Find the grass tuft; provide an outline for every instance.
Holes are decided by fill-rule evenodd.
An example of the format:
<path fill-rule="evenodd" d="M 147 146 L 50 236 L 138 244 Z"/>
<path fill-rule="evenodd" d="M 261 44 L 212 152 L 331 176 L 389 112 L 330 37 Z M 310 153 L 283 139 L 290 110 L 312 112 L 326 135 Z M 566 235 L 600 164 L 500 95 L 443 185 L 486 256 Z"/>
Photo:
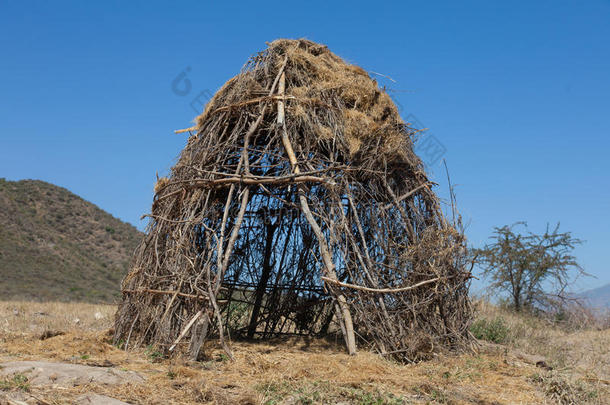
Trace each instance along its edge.
<path fill-rule="evenodd" d="M 478 320 L 473 323 L 470 329 L 474 336 L 478 339 L 500 344 L 506 342 L 509 335 L 509 329 L 502 317 L 498 317 L 490 320 L 484 318 Z"/>
<path fill-rule="evenodd" d="M 28 379 L 25 375 L 18 373 L 0 380 L 0 390 L 7 391 L 15 389 L 27 392 L 31 391 L 30 390 L 30 384 L 28 383 Z"/>

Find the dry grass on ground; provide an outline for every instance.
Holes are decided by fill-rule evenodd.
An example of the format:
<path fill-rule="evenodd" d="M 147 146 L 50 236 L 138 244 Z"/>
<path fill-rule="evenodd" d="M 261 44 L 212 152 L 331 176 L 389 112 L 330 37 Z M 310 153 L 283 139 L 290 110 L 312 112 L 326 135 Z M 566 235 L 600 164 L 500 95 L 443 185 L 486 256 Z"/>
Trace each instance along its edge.
<path fill-rule="evenodd" d="M 206 347 L 207 361 L 195 363 L 164 359 L 152 348 L 126 352 L 112 346 L 110 331 L 114 307 L 84 304 L 46 304 L 3 302 L 0 306 L 0 360 L 45 360 L 114 367 L 138 372 L 147 378 L 145 383 L 119 386 L 85 385 L 62 390 L 28 386 L 27 381 L 16 384 L 0 384 L 0 390 L 27 390 L 48 404 L 65 404 L 84 392 L 104 394 L 131 403 L 156 404 L 232 403 L 277 404 L 353 403 L 359 404 L 442 403 L 512 404 L 555 403 L 560 400 L 603 404 L 608 387 L 598 380 L 608 363 L 603 359 L 587 353 L 586 344 L 598 350 L 602 344 L 610 342 L 608 331 L 588 331 L 572 336 L 559 334 L 553 338 L 553 347 L 570 347 L 582 354 L 552 358 L 550 363 L 577 364 L 585 359 L 580 368 L 592 367 L 591 371 L 577 376 L 561 371 L 546 371 L 531 364 L 519 361 L 501 351 L 455 356 L 441 356 L 432 361 L 411 365 L 399 365 L 363 351 L 353 358 L 343 353 L 343 347 L 331 341 L 316 339 L 292 339 L 261 343 L 233 342 L 235 362 L 228 361 L 220 349 L 212 346 Z M 506 323 L 513 329 L 515 344 L 524 349 L 536 349 L 535 343 L 527 347 L 525 332 L 518 332 L 517 324 L 507 317 Z M 66 333 L 42 340 L 39 336 L 49 329 Z M 483 316 L 507 316 L 487 309 Z M 536 331 L 541 334 L 554 332 Z M 586 378 L 597 379 L 594 383 Z"/>
<path fill-rule="evenodd" d="M 540 355 L 546 358 L 547 362 L 556 369 L 574 374 L 580 377 L 587 376 L 604 380 L 610 380 L 610 329 L 593 327 L 581 328 L 573 326 L 560 327 L 548 321 L 526 314 L 517 314 L 490 304 L 484 301 L 478 301 L 477 305 L 477 319 L 499 320 L 504 324 L 507 331 L 503 344 L 530 354 Z"/>

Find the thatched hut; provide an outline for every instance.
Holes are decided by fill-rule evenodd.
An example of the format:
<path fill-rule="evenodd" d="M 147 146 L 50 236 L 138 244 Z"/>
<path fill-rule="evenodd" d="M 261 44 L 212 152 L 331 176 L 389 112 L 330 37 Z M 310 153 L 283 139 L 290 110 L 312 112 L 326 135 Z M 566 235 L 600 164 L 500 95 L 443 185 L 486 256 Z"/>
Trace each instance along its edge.
<path fill-rule="evenodd" d="M 390 97 L 363 69 L 345 62 L 325 47 L 307 40 L 282 40 L 271 42 L 266 50 L 253 56 L 238 75 L 228 81 L 213 97 L 190 131 L 191 135 L 169 177 L 157 185 L 146 236 L 136 252 L 131 271 L 122 283 L 123 300 L 116 317 L 115 342 L 127 347 L 155 344 L 167 354 L 184 353 L 197 359 L 205 339 L 217 338 L 230 356 L 228 336 L 261 339 L 287 334 L 325 335 L 332 332 L 343 335 L 348 352 L 354 354 L 358 344 L 403 361 L 422 359 L 435 350 L 463 347 L 469 339 L 468 328 L 471 312 L 468 294 L 469 272 L 465 268 L 466 248 L 462 233 L 444 217 L 420 159 L 413 153 L 414 130 L 404 123 Z"/>

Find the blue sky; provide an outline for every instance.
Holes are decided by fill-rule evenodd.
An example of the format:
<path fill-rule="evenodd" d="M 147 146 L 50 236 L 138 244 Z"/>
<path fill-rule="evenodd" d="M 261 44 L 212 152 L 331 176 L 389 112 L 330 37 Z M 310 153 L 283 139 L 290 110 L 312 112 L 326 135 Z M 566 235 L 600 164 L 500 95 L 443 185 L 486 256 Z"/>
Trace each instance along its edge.
<path fill-rule="evenodd" d="M 561 228 L 587 241 L 575 252 L 585 269 L 599 278 L 580 281 L 579 288 L 589 288 L 610 282 L 610 190 L 610 1 L 420 2 L 228 2 L 0 1 L 0 176 L 11 180 L 35 178 L 61 185 L 126 221 L 143 228 L 140 216 L 149 211 L 156 172 L 166 173 L 185 144 L 186 136 L 173 134 L 173 130 L 188 127 L 196 114 L 191 105 L 200 92 L 215 91 L 239 70 L 250 54 L 265 48 L 265 42 L 281 37 L 302 37 L 321 42 L 348 61 L 393 78 L 395 83 L 379 76 L 380 83 L 390 87 L 404 117 L 415 117 L 442 146 L 471 243 L 478 246 L 486 241 L 494 227 L 526 220 L 533 231 L 543 232 L 546 223 L 561 221 Z M 443 166 L 432 163 L 430 169 L 441 196 L 448 197 Z M 190 92 L 182 96 L 172 92 L 172 81 L 183 71 L 191 84 Z"/>

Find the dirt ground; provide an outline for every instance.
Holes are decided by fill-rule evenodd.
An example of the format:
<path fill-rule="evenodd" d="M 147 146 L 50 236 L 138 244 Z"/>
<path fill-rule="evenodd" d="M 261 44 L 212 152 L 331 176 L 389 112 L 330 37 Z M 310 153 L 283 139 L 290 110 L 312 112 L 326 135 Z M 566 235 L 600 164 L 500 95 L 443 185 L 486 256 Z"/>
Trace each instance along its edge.
<path fill-rule="evenodd" d="M 121 371 L 133 371 L 144 378 L 144 382 L 128 381 L 123 384 L 108 384 L 92 381 L 66 387 L 32 383 L 26 374 L 0 376 L 0 399 L 4 394 L 6 403 L 55 404 L 71 404 L 84 394 L 98 394 L 135 404 L 183 404 L 206 403 L 231 404 L 316 404 L 320 403 L 373 404 L 429 403 L 474 404 L 607 403 L 608 383 L 593 375 L 583 375 L 570 379 L 559 371 L 542 368 L 511 355 L 509 348 L 498 346 L 475 353 L 438 357 L 431 361 L 408 365 L 395 364 L 363 349 L 357 356 L 348 356 L 341 345 L 333 340 L 293 338 L 260 343 L 235 341 L 231 344 L 236 360 L 230 361 L 218 346 L 206 345 L 207 360 L 199 362 L 163 359 L 152 347 L 126 352 L 112 346 L 112 317 L 116 307 L 85 304 L 45 304 L 6 302 L 0 304 L 0 363 L 34 360 L 86 365 Z M 22 402 L 8 399 L 20 397 Z"/>

